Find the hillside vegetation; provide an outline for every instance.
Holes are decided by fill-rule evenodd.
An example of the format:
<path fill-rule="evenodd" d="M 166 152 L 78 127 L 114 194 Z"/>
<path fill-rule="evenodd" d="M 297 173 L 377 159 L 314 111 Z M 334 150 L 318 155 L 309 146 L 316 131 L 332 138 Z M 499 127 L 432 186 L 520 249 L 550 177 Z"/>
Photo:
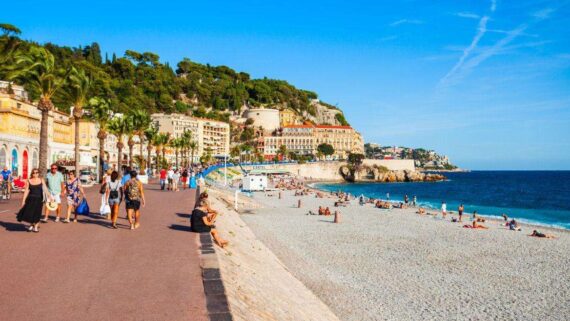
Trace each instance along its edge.
<path fill-rule="evenodd" d="M 6 55 L 5 49 L 9 46 L 16 46 L 18 51 L 27 51 L 33 46 L 43 46 L 55 56 L 56 63 L 62 75 L 73 67 L 85 70 L 93 81 L 92 95 L 109 98 L 116 112 L 125 112 L 131 109 L 147 110 L 149 113 L 160 112 L 170 113 L 175 112 L 185 113 L 191 110 L 194 115 L 228 121 L 230 112 L 238 111 L 244 106 L 289 107 L 301 115 L 315 115 L 316 111 L 310 100 L 317 98 L 317 93 L 299 89 L 285 81 L 265 78 L 261 79 L 251 79 L 250 75 L 244 72 L 238 72 L 226 66 L 214 66 L 194 62 L 187 58 L 179 62 L 175 68 L 166 63 L 161 62 L 159 55 L 151 52 L 139 52 L 128 50 L 120 57 L 115 55 L 103 57 L 99 45 L 95 42 L 87 46 L 69 47 L 50 43 L 40 44 L 7 35 L 0 38 L 0 52 L 4 61 L 8 61 L 12 58 Z M 63 88 L 53 99 L 53 103 L 61 110 L 67 111 L 73 104 L 69 94 L 70 88 Z M 33 101 L 40 96 L 33 88 L 27 88 Z M 0 69 L 0 79 L 6 79 L 10 70 Z M 26 86 L 26 79 L 20 79 L 16 82 Z"/>

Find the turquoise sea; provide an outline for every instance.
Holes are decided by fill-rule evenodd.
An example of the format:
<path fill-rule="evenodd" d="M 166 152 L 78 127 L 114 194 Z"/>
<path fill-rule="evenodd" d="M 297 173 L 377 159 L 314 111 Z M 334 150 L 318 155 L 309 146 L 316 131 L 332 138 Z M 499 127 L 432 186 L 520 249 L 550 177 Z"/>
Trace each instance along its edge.
<path fill-rule="evenodd" d="M 329 191 L 336 191 L 341 190 L 357 196 L 362 194 L 368 197 L 386 199 L 386 194 L 390 193 L 390 199 L 394 201 L 403 201 L 406 194 L 411 201 L 415 195 L 418 202 L 421 206 L 439 209 L 442 201 L 446 201 L 448 210 L 457 211 L 458 204 L 464 204 L 466 213 L 471 213 L 476 210 L 478 214 L 500 217 L 504 213 L 523 222 L 556 227 L 570 229 L 570 171 L 473 171 L 462 173 L 443 173 L 449 179 L 443 182 L 429 183 L 370 183 L 316 184 L 315 187 Z"/>

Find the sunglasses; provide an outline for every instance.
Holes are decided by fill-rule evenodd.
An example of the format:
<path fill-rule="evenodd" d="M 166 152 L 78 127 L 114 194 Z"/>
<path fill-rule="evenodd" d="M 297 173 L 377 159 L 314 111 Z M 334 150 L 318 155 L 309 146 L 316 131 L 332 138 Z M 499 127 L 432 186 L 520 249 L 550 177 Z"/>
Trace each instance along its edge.
<path fill-rule="evenodd" d="M 34 171 L 30 174 L 39 174 L 39 172 L 38 171 Z"/>

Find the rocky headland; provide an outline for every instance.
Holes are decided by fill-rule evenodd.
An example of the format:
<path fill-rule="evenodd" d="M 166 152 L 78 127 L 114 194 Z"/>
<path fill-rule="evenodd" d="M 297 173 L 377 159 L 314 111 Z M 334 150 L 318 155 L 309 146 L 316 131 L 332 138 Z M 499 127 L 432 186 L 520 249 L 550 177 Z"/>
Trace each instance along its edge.
<path fill-rule="evenodd" d="M 431 173 L 427 173 L 410 170 L 389 170 L 382 166 L 372 166 L 362 165 L 358 166 L 348 165 L 344 165 L 340 167 L 339 171 L 344 180 L 350 182 L 385 182 L 389 183 L 394 182 L 433 182 L 445 180 L 447 178 L 441 174 Z"/>

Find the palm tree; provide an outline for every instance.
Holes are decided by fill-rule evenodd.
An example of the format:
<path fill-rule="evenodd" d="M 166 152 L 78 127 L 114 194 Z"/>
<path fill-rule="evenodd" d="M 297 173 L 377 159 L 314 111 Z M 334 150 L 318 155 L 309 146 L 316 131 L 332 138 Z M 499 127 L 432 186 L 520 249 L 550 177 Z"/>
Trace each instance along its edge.
<path fill-rule="evenodd" d="M 152 125 L 144 131 L 144 135 L 147 142 L 147 168 L 151 169 L 152 168 L 151 163 L 151 152 L 154 145 L 155 147 L 155 139 L 158 134 L 158 129 L 156 126 Z M 158 162 L 158 157 L 157 160 Z M 157 166 L 158 168 L 158 163 Z"/>
<path fill-rule="evenodd" d="M 198 147 L 198 145 L 196 141 L 192 140 L 189 144 L 188 146 L 191 152 L 190 163 L 190 164 L 193 168 L 194 162 L 194 156 L 195 152 Z"/>
<path fill-rule="evenodd" d="M 179 149 L 181 145 L 181 138 L 174 138 L 172 139 L 171 139 L 168 145 L 174 149 L 175 151 L 175 167 L 178 168 L 178 161 Z"/>
<path fill-rule="evenodd" d="M 25 79 L 28 86 L 40 94 L 39 101 L 37 106 L 41 113 L 41 121 L 39 151 L 39 171 L 43 175 L 47 172 L 48 150 L 48 127 L 49 113 L 54 107 L 52 102 L 52 98 L 60 89 L 65 84 L 68 73 L 56 67 L 54 56 L 47 50 L 41 47 L 33 46 L 27 51 L 16 54 L 15 61 L 15 69 L 9 74 L 9 79 Z"/>
<path fill-rule="evenodd" d="M 76 175 L 78 178 L 79 168 L 79 161 L 80 155 L 79 151 L 80 145 L 79 141 L 80 139 L 79 130 L 80 124 L 80 120 L 83 114 L 83 107 L 87 101 L 87 97 L 91 84 L 91 80 L 82 68 L 79 70 L 72 68 L 69 78 L 70 83 L 69 94 L 73 102 L 73 112 L 75 132 L 74 137 L 75 170 Z"/>
<path fill-rule="evenodd" d="M 127 145 L 129 150 L 128 165 L 128 166 L 132 168 L 133 164 L 133 150 L 135 143 L 133 139 L 133 138 L 135 134 L 134 130 L 133 117 L 131 114 L 126 114 L 128 115 L 123 116 L 125 129 L 125 136 L 126 134 L 128 139 L 127 141 Z"/>
<path fill-rule="evenodd" d="M 279 147 L 278 154 L 280 154 L 282 156 L 282 160 L 284 160 L 286 157 L 287 153 L 287 149 L 286 145 L 282 145 Z"/>
<path fill-rule="evenodd" d="M 0 38 L 0 72 L 4 73 L 5 72 L 10 71 L 13 66 L 14 54 L 20 45 L 22 40 L 15 36 L 21 33 L 21 32 L 18 28 L 12 25 L 6 24 L 0 24 L 0 30 L 4 31 Z"/>
<path fill-rule="evenodd" d="M 188 150 L 191 149 L 191 143 L 193 142 L 192 137 L 192 132 L 189 130 L 185 130 L 181 137 L 181 142 L 183 153 L 183 157 L 185 160 L 185 166 L 188 166 L 189 163 L 187 158 Z"/>
<path fill-rule="evenodd" d="M 159 153 L 162 152 L 162 160 L 165 160 L 165 153 L 166 145 L 167 145 L 170 138 L 169 133 L 158 133 L 155 138 L 156 153 L 157 157 L 157 168 L 158 166 L 158 161 L 160 157 Z"/>
<path fill-rule="evenodd" d="M 90 99 L 86 108 L 89 113 L 90 118 L 97 123 L 99 128 L 98 131 L 97 136 L 99 140 L 99 162 L 101 166 L 104 160 L 105 152 L 105 141 L 107 137 L 107 127 L 109 120 L 112 115 L 111 108 L 107 100 L 96 97 Z M 104 170 L 102 165 L 99 169 L 99 178 L 102 179 Z"/>
<path fill-rule="evenodd" d="M 119 172 L 122 173 L 122 165 L 123 153 L 122 153 L 124 146 L 122 139 L 125 134 L 127 133 L 128 129 L 128 121 L 123 115 L 114 117 L 108 122 L 107 127 L 110 133 L 111 133 L 117 137 L 117 145 L 118 153 L 117 160 Z"/>
<path fill-rule="evenodd" d="M 140 156 L 143 160 L 143 145 L 145 137 L 145 131 L 149 126 L 151 122 L 151 119 L 149 115 L 146 111 L 140 109 L 136 109 L 131 111 L 129 115 L 131 120 L 131 123 L 134 134 L 138 136 L 140 144 Z M 140 174 L 144 174 L 144 169 L 141 162 Z"/>

